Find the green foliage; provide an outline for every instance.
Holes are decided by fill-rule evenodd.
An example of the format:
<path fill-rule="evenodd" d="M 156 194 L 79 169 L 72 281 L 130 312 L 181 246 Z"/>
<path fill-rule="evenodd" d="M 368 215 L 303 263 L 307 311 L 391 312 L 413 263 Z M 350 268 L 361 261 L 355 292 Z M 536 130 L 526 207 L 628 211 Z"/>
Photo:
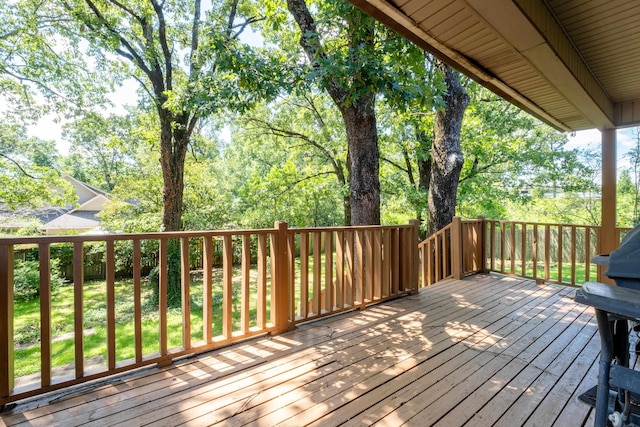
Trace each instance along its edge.
<path fill-rule="evenodd" d="M 39 297 L 40 293 L 40 283 L 39 262 L 30 260 L 24 261 L 16 259 L 14 271 L 14 297 L 16 301 L 28 301 Z M 50 261 L 50 281 L 51 291 L 55 292 L 58 288 L 64 284 L 64 281 L 60 276 L 58 271 L 59 259 L 52 258 Z"/>
<path fill-rule="evenodd" d="M 24 125 L 0 124 L 0 203 L 5 203 L 10 210 L 20 207 L 38 207 L 47 204 L 62 206 L 76 202 L 72 187 L 66 182 L 54 168 L 57 164 L 58 156 L 52 143 L 26 137 L 26 131 Z"/>

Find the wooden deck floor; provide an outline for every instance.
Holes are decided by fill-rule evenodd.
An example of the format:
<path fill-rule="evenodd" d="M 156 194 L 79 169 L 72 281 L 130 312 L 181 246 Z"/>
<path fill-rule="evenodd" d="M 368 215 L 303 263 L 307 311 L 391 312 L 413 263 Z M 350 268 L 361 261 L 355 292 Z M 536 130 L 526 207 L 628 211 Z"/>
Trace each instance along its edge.
<path fill-rule="evenodd" d="M 301 326 L 296 331 L 278 336 L 261 338 L 179 362 L 165 369 L 149 369 L 125 378 L 59 395 L 52 402 L 27 402 L 1 414 L 0 425 L 97 425 L 142 425 L 301 426 L 305 425 L 456 426 L 573 426 L 592 425 L 590 408 L 577 400 L 577 395 L 595 383 L 600 342 L 592 310 L 573 303 L 574 289 L 544 285 L 525 280 L 477 274 L 462 281 L 448 281 L 423 290 L 417 295 Z"/>

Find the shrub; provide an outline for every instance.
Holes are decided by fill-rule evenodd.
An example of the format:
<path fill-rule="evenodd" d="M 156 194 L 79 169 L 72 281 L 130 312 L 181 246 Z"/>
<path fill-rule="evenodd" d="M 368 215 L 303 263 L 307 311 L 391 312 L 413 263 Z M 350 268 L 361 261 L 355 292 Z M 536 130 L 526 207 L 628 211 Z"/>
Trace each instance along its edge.
<path fill-rule="evenodd" d="M 28 261 L 16 260 L 14 271 L 14 296 L 17 301 L 27 301 L 39 297 L 40 293 L 39 261 Z M 55 291 L 58 287 L 65 283 L 60 276 L 58 267 L 59 263 L 59 259 L 51 259 L 50 264 L 50 274 L 51 292 Z"/>

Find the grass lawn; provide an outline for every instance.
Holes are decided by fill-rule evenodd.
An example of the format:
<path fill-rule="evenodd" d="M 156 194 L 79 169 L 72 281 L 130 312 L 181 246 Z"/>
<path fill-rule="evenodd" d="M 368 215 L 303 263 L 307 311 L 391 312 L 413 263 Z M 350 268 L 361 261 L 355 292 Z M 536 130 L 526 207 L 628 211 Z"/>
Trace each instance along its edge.
<path fill-rule="evenodd" d="M 14 309 L 15 377 L 19 377 L 40 371 L 40 308 L 39 299 L 15 302 Z M 84 307 L 83 328 L 85 333 L 83 344 L 85 359 L 102 364 L 106 364 L 106 284 L 104 280 L 86 281 L 83 290 Z M 74 350 L 73 285 L 66 285 L 59 288 L 52 296 L 51 312 L 52 338 L 52 367 L 58 367 L 74 364 Z M 117 280 L 115 285 L 116 311 L 116 360 L 120 361 L 135 358 L 133 280 Z M 145 281 L 142 287 L 142 334 L 143 356 L 159 352 L 159 313 L 157 305 L 151 303 L 153 291 L 151 285 Z M 202 300 L 202 272 L 191 274 L 191 340 L 195 342 L 203 339 Z M 222 334 L 222 269 L 214 269 L 212 315 L 213 337 Z M 182 311 L 179 307 L 168 310 L 168 348 L 182 346 Z M 240 303 L 241 287 L 240 268 L 234 268 L 233 279 L 233 330 L 240 329 Z M 257 326 L 257 284 L 252 269 L 250 315 L 250 326 Z M 267 287 L 267 320 L 270 315 L 270 291 L 268 282 Z"/>
<path fill-rule="evenodd" d="M 576 284 L 581 284 L 585 282 L 586 272 L 586 263 L 575 263 L 575 278 Z M 571 263 L 564 263 L 561 265 L 562 271 L 562 282 L 567 283 L 571 282 Z M 549 267 L 549 279 L 551 280 L 558 281 L 558 276 L 559 268 L 557 263 L 551 263 Z M 590 274 L 589 281 L 595 281 L 597 276 L 597 266 L 594 264 L 590 264 Z M 529 277 L 533 277 L 533 263 L 529 260 L 525 266 L 525 275 Z M 544 264 L 539 262 L 536 274 L 538 278 L 544 278 Z M 519 259 L 515 265 L 515 274 L 522 274 L 522 263 Z M 505 272 L 510 272 L 511 265 L 509 260 L 505 260 L 504 269 Z M 500 259 L 495 259 L 494 264 L 496 271 L 500 271 Z"/>

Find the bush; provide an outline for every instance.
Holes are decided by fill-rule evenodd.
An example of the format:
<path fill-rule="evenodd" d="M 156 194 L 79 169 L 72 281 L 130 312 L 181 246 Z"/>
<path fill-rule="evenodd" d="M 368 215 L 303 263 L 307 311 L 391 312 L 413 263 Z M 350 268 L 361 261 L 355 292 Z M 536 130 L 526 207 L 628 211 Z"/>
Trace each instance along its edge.
<path fill-rule="evenodd" d="M 28 261 L 16 260 L 14 271 L 14 296 L 17 301 L 27 301 L 39 297 L 40 293 L 39 261 Z M 51 259 L 50 264 L 50 280 L 52 293 L 65 282 L 60 276 L 58 267 L 59 265 L 59 259 Z"/>

